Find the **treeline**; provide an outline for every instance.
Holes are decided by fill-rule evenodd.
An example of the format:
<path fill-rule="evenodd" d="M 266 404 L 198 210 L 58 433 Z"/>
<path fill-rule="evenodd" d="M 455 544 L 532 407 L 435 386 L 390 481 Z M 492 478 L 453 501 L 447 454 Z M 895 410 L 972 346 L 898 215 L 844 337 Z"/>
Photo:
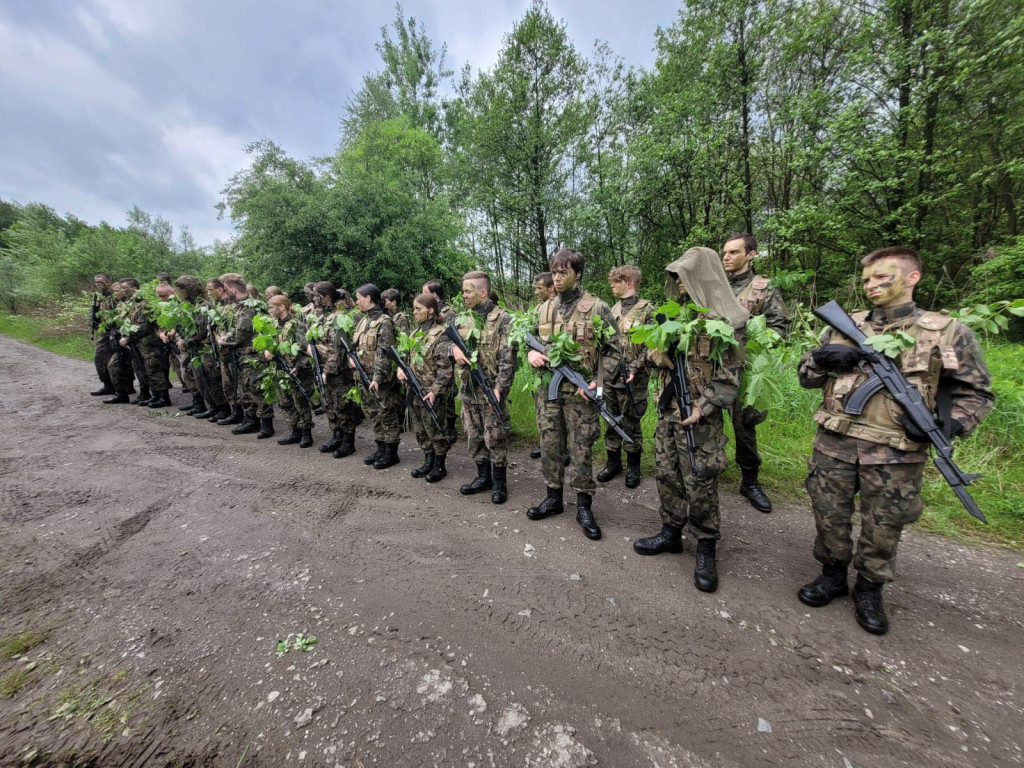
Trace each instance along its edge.
<path fill-rule="evenodd" d="M 1018 0 L 685 0 L 673 25 L 653 33 L 656 61 L 650 71 L 629 67 L 604 44 L 582 52 L 542 1 L 537 0 L 506 35 L 493 68 L 452 72 L 445 65 L 445 49 L 400 8 L 378 44 L 382 69 L 369 73 L 343 110 L 339 145 L 331 156 L 297 160 L 268 138 L 248 146 L 251 165 L 227 181 L 220 210 L 236 224 L 235 267 L 260 285 L 277 283 L 294 295 L 305 281 L 327 279 L 351 287 L 371 280 L 413 294 L 427 277 L 440 277 L 453 289 L 466 268 L 491 268 L 503 299 L 528 298 L 531 277 L 560 245 L 579 247 L 588 257 L 588 283 L 607 295 L 603 277 L 612 266 L 635 262 L 649 277 L 641 291 L 658 294 L 662 267 L 689 245 L 719 246 L 729 232 L 751 230 L 762 244 L 758 270 L 774 276 L 792 299 L 840 298 L 859 304 L 857 258 L 872 249 L 899 243 L 918 247 L 927 261 L 926 277 L 917 295 L 925 306 L 950 306 L 1024 296 L 1024 237 L 1018 215 L 1024 186 L 1024 8 Z M 21 236 L 14 227 L 4 236 L 3 281 L 20 270 Z M 134 237 L 134 224 L 123 231 L 100 227 L 89 242 Z M 162 240 L 167 250 L 201 273 L 186 256 L 199 251 Z M 106 258 L 89 263 L 118 272 Z"/>

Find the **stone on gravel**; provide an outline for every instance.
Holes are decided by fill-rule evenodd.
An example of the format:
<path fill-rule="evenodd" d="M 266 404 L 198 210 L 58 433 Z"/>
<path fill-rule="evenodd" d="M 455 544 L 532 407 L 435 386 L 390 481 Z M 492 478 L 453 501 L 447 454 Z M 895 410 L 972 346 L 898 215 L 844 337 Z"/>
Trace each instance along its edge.
<path fill-rule="evenodd" d="M 513 703 L 504 709 L 500 717 L 496 726 L 497 733 L 501 736 L 507 736 L 510 732 L 525 727 L 531 718 L 527 709 L 522 705 L 518 703 Z"/>
<path fill-rule="evenodd" d="M 772 733 L 773 731 L 771 722 L 760 717 L 758 717 L 758 721 L 757 728 L 758 732 L 763 733 Z"/>
<path fill-rule="evenodd" d="M 546 768 L 580 768 L 597 764 L 594 754 L 574 737 L 574 729 L 565 725 L 547 725 L 538 730 L 525 761 L 527 766 L 542 766 Z"/>

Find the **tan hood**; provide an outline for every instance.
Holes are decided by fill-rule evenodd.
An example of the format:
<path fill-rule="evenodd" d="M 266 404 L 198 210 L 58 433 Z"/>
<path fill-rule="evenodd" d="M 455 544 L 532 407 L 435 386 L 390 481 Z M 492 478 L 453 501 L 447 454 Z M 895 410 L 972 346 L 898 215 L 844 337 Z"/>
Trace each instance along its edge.
<path fill-rule="evenodd" d="M 692 302 L 699 307 L 709 309 L 713 317 L 728 321 L 734 329 L 743 329 L 750 315 L 736 299 L 717 253 L 712 248 L 694 247 L 689 249 L 678 259 L 666 267 L 665 291 L 668 298 L 678 301 L 681 294 L 678 281 L 682 282 Z"/>

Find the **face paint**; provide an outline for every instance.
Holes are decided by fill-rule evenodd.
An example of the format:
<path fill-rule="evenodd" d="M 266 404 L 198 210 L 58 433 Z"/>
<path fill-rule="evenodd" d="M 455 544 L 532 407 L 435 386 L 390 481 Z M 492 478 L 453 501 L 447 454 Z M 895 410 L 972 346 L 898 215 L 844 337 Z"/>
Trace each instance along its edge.
<path fill-rule="evenodd" d="M 905 272 L 898 262 L 892 259 L 885 259 L 865 267 L 862 272 L 862 286 L 870 302 L 876 306 L 882 307 L 893 306 L 911 300 L 906 294 L 908 287 Z"/>

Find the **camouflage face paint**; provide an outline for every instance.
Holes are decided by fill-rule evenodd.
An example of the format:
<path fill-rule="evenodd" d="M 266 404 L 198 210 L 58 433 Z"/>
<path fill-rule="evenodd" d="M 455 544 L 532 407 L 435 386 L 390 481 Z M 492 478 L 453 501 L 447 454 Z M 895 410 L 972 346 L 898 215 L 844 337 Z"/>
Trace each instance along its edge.
<path fill-rule="evenodd" d="M 910 300 L 905 295 L 908 289 L 905 270 L 895 259 L 885 259 L 866 266 L 862 272 L 862 286 L 869 301 L 876 306 L 883 307 L 892 306 Z"/>

